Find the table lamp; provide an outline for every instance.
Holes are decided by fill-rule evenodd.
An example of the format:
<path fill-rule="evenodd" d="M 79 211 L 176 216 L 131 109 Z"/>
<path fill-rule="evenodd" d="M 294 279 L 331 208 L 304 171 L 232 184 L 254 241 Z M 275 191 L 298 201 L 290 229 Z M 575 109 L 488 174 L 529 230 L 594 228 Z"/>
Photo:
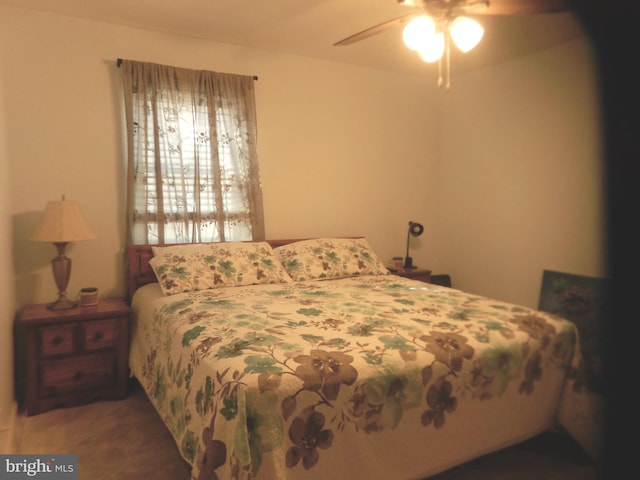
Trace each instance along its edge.
<path fill-rule="evenodd" d="M 65 256 L 65 249 L 69 242 L 94 239 L 95 236 L 82 214 L 78 201 L 65 200 L 64 194 L 61 201 L 48 201 L 42 220 L 30 239 L 36 241 L 52 242 L 58 250 L 58 256 L 51 260 L 54 278 L 59 292 L 57 300 L 46 307 L 52 310 L 62 310 L 74 308 L 78 304 L 68 299 L 66 291 L 71 271 L 71 259 Z"/>
<path fill-rule="evenodd" d="M 424 229 L 423 225 L 419 223 L 410 221 L 407 236 L 406 254 L 404 264 L 404 269 L 410 269 L 417 268 L 413 266 L 412 256 L 410 258 L 409 251 L 409 244 L 411 235 L 416 237 L 419 236 L 423 233 Z"/>

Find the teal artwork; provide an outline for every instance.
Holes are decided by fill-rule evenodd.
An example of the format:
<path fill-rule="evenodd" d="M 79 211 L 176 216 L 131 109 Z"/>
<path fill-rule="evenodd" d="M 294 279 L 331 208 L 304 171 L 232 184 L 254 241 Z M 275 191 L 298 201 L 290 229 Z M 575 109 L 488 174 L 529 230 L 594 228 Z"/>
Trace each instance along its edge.
<path fill-rule="evenodd" d="M 604 368 L 603 359 L 605 345 L 604 330 L 607 321 L 608 305 L 607 293 L 608 283 L 606 279 L 583 276 L 566 273 L 544 270 L 539 305 L 539 310 L 555 314 L 572 321 L 577 325 L 580 338 L 580 345 L 583 357 L 582 372 L 586 386 L 592 391 L 603 394 L 604 387 L 603 372 Z"/>

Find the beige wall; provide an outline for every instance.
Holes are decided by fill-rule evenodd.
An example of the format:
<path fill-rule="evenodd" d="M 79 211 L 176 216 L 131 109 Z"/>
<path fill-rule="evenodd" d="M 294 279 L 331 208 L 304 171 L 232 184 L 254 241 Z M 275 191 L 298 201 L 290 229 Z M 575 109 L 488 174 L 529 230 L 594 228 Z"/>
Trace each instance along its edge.
<path fill-rule="evenodd" d="M 67 250 L 74 263 L 69 290 L 72 295 L 84 286 L 98 286 L 104 296 L 124 294 L 123 246 L 124 170 L 121 98 L 116 57 L 258 76 L 256 87 L 259 145 L 267 234 L 270 239 L 330 235 L 365 235 L 384 259 L 403 254 L 408 220 L 424 222 L 426 230 L 412 251 L 416 263 L 453 276 L 455 286 L 535 307 L 543 268 L 556 268 L 584 274 L 600 273 L 598 129 L 585 42 L 580 41 L 506 65 L 454 78 L 452 91 L 445 95 L 434 86 L 434 81 L 301 57 L 0 6 L 0 60 L 5 130 L 0 129 L 0 175 L 1 192 L 6 182 L 11 188 L 0 212 L 0 233 L 12 237 L 13 277 L 0 280 L 15 290 L 15 302 L 5 302 L 3 308 L 53 300 L 56 292 L 49 263 L 55 247 L 27 240 L 48 201 L 63 195 L 80 202 L 98 238 L 74 244 Z M 0 350 L 9 345 L 10 318 L 0 318 Z M 3 355 L 0 372 L 11 372 Z M 10 226 L 2 225 L 2 214 L 11 216 Z M 0 387 L 6 393 L 9 382 L 2 377 Z"/>
<path fill-rule="evenodd" d="M 605 275 L 603 255 L 606 229 L 603 208 L 603 172 L 597 89 L 590 44 L 582 38 L 515 62 L 466 75 L 455 82 L 456 95 L 446 96 L 442 106 L 442 148 L 439 166 L 439 222 L 438 249 L 442 267 L 450 272 L 460 288 L 525 305 L 537 307 L 543 269 L 593 276 Z"/>
<path fill-rule="evenodd" d="M 0 62 L 0 290 L 1 294 L 0 299 L 0 452 L 7 451 L 11 432 L 9 428 L 12 422 L 12 415 L 15 411 L 13 383 L 13 328 L 14 310 L 13 273 L 11 230 L 11 213 L 10 209 L 11 191 L 9 177 L 9 159 L 7 153 L 6 119 L 4 113 L 4 99 L 6 95 L 3 80 L 3 66 Z M 5 45 L 0 43 L 0 58 L 2 58 Z"/>
<path fill-rule="evenodd" d="M 106 295 L 123 294 L 123 145 L 120 82 L 115 62 L 118 57 L 259 76 L 256 86 L 259 146 L 267 236 L 273 238 L 325 235 L 366 235 L 384 259 L 402 253 L 407 222 L 413 219 L 428 222 L 435 203 L 435 176 L 430 173 L 436 163 L 438 92 L 423 88 L 422 79 L 266 51 L 229 46 L 200 40 L 21 10 L 3 9 L 2 41 L 10 41 L 13 47 L 5 53 L 7 99 L 8 137 L 14 222 L 17 304 L 48 301 L 56 295 L 48 261 L 56 254 L 53 245 L 31 243 L 28 239 L 47 201 L 63 195 L 80 202 L 98 239 L 70 245 L 69 254 L 74 263 L 69 289 L 72 294 L 83 286 L 95 285 Z M 415 255 L 418 262 L 427 264 L 426 248 Z"/>

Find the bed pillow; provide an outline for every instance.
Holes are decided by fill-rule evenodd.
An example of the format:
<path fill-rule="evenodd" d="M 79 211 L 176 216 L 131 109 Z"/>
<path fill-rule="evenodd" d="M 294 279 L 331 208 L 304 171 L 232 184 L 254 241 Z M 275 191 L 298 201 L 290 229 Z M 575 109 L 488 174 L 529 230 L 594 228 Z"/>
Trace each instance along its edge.
<path fill-rule="evenodd" d="M 265 242 L 225 242 L 223 243 L 211 243 L 180 245 L 161 247 L 151 246 L 154 256 L 149 262 L 165 295 L 223 287 L 273 283 L 290 283 L 291 279 L 276 258 L 271 246 Z"/>
<path fill-rule="evenodd" d="M 350 239 L 346 238 L 321 238 L 296 242 L 275 248 L 276 255 L 291 278 L 295 281 L 351 277 L 352 276 L 389 274 L 388 270 L 372 249 L 365 238 Z"/>

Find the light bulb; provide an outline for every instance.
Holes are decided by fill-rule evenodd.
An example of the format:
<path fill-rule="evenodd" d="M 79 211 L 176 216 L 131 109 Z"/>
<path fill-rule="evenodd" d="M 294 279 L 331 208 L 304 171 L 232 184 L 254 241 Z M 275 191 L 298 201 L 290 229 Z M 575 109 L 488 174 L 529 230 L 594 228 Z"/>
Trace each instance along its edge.
<path fill-rule="evenodd" d="M 445 35 L 441 32 L 436 33 L 434 32 L 420 48 L 418 52 L 423 61 L 428 63 L 432 63 L 440 59 L 444 53 L 445 45 Z"/>
<path fill-rule="evenodd" d="M 433 35 L 435 31 L 435 23 L 433 19 L 426 15 L 421 15 L 414 18 L 407 24 L 403 30 L 403 40 L 406 46 L 412 50 L 419 51 L 423 46 L 423 45 L 429 41 L 429 37 Z"/>
<path fill-rule="evenodd" d="M 455 18 L 448 28 L 452 39 L 457 48 L 463 52 L 467 52 L 474 48 L 479 43 L 483 36 L 484 30 L 480 24 L 474 20 L 467 17 L 459 17 Z"/>

